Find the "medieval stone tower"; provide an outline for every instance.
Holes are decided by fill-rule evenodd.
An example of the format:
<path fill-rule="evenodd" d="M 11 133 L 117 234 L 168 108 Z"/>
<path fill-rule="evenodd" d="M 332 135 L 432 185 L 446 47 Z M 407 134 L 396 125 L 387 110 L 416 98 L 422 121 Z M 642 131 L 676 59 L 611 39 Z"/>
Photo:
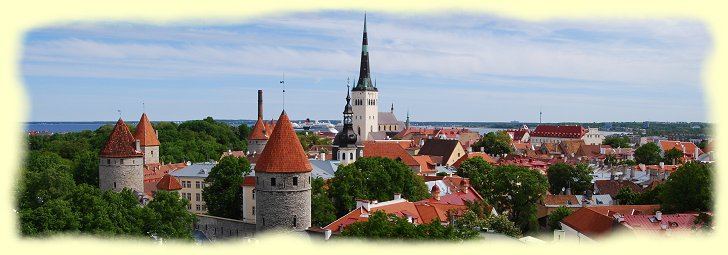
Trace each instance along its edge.
<path fill-rule="evenodd" d="M 311 226 L 311 174 L 312 168 L 286 113 L 283 111 L 255 167 L 256 185 L 256 202 L 257 206 L 256 217 L 256 231 L 275 230 L 304 230 Z"/>
<path fill-rule="evenodd" d="M 160 143 L 158 139 L 158 134 L 153 128 L 151 123 L 145 113 L 143 113 L 137 126 L 134 135 L 135 139 L 140 141 L 141 152 L 142 151 L 144 155 L 144 164 L 159 163 L 159 153 Z"/>
<path fill-rule="evenodd" d="M 264 123 L 263 118 L 263 111 L 262 109 L 263 105 L 262 90 L 258 90 L 258 118 L 248 138 L 248 150 L 249 154 L 261 154 L 265 147 L 268 141 L 270 133 L 269 130 L 271 129 Z"/>
<path fill-rule="evenodd" d="M 138 192 L 144 192 L 143 179 L 143 175 L 144 155 L 140 147 L 140 141 L 135 139 L 126 125 L 121 118 L 117 122 L 109 138 L 100 153 L 99 172 L 99 186 L 102 191 L 110 190 L 118 192 L 126 187 Z"/>
<path fill-rule="evenodd" d="M 352 89 L 353 109 L 353 129 L 363 141 L 369 139 L 369 133 L 379 131 L 378 117 L 378 90 L 372 83 L 370 75 L 370 70 L 366 24 L 366 15 L 364 21 L 363 39 L 361 56 L 360 71 L 357 83 Z"/>

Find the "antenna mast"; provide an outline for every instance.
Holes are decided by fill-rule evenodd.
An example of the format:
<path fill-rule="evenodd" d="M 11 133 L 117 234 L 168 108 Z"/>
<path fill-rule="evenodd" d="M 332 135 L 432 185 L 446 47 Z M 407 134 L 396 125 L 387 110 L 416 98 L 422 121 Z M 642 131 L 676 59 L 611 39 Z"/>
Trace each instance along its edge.
<path fill-rule="evenodd" d="M 283 72 L 283 76 L 281 82 L 280 80 L 280 84 L 282 84 L 282 93 L 283 103 L 282 101 L 283 110 L 285 110 L 285 72 Z"/>

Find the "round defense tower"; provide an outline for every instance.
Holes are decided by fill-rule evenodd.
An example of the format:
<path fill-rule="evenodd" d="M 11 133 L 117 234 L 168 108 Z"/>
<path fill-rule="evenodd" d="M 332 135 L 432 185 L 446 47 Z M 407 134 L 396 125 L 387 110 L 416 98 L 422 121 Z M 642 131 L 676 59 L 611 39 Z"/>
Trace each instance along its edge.
<path fill-rule="evenodd" d="M 129 188 L 135 191 L 144 192 L 143 177 L 143 172 L 144 156 L 140 149 L 139 140 L 135 139 L 122 119 L 120 118 L 117 123 L 102 150 L 100 154 L 99 169 L 99 189 L 104 190 L 120 191 L 124 188 Z"/>
<path fill-rule="evenodd" d="M 275 230 L 304 230 L 311 226 L 311 172 L 312 168 L 292 127 L 289 119 L 284 111 L 281 115 L 255 167 L 256 175 L 256 231 Z"/>

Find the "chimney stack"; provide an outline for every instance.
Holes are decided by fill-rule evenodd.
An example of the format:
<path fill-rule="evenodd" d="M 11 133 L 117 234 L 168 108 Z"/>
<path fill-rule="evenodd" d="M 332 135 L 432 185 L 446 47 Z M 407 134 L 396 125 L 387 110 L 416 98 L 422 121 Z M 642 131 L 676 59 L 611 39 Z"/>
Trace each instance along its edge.
<path fill-rule="evenodd" d="M 395 193 L 393 199 L 396 200 L 400 199 L 401 198 L 401 194 L 399 193 Z"/>
<path fill-rule="evenodd" d="M 320 160 L 325 161 L 326 159 L 326 153 L 324 152 L 320 152 L 319 157 L 320 155 Z"/>
<path fill-rule="evenodd" d="M 657 221 L 661 221 L 662 219 L 662 213 L 661 211 L 657 211 L 655 214 L 655 217 Z"/>
<path fill-rule="evenodd" d="M 435 184 L 431 189 L 431 195 L 434 199 L 439 201 L 440 199 L 440 194 L 441 192 L 439 186 Z"/>
<path fill-rule="evenodd" d="M 140 141 L 141 140 L 137 139 L 135 141 L 135 150 L 137 151 L 141 151 L 140 146 Z"/>
<path fill-rule="evenodd" d="M 258 118 L 262 119 L 263 117 L 263 108 L 262 110 L 263 104 L 263 92 L 262 90 L 258 90 Z"/>
<path fill-rule="evenodd" d="M 699 155 L 699 148 L 696 146 L 694 149 L 693 155 L 693 159 L 696 160 L 697 160 L 697 159 Z"/>

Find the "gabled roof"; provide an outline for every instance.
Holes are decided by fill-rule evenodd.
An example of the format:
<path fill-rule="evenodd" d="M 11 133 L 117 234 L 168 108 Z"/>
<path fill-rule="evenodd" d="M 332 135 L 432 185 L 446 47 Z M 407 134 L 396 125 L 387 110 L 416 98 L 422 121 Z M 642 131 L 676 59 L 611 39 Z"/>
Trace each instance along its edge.
<path fill-rule="evenodd" d="M 420 167 L 420 173 L 432 173 L 436 172 L 435 167 L 436 165 L 429 156 L 423 155 L 418 155 L 416 156 L 411 156 L 419 163 Z"/>
<path fill-rule="evenodd" d="M 283 111 L 280 116 L 278 121 L 260 157 L 256 163 L 255 172 L 285 172 L 289 173 L 300 172 L 310 172 L 312 168 L 307 157 L 286 113 Z"/>
<path fill-rule="evenodd" d="M 266 132 L 266 126 L 261 118 L 258 118 L 248 138 L 248 139 L 253 140 L 266 140 L 269 138 Z"/>
<path fill-rule="evenodd" d="M 559 145 L 560 148 L 563 154 L 568 155 L 574 154 L 574 155 L 579 151 L 581 146 L 585 144 L 583 140 L 579 139 L 571 139 L 569 140 L 562 140 Z"/>
<path fill-rule="evenodd" d="M 420 163 L 416 160 L 404 149 L 402 145 L 396 142 L 376 141 L 364 141 L 364 157 L 383 157 L 392 159 L 400 161 L 408 166 L 420 166 Z"/>
<path fill-rule="evenodd" d="M 610 233 L 612 231 L 613 223 L 612 217 L 597 212 L 588 207 L 577 210 L 560 221 L 562 223 L 583 234 L 591 238 Z"/>
<path fill-rule="evenodd" d="M 695 149 L 697 148 L 698 152 L 698 156 L 704 153 L 698 146 L 691 142 L 669 141 L 660 141 L 659 144 L 663 152 L 667 152 L 669 150 L 674 148 L 680 151 L 681 151 L 687 156 L 691 158 L 693 154 Z"/>
<path fill-rule="evenodd" d="M 556 125 L 538 125 L 534 131 L 530 133 L 530 137 L 547 137 L 570 138 L 581 138 L 589 131 L 581 126 L 567 125 L 562 126 Z"/>
<path fill-rule="evenodd" d="M 627 187 L 635 192 L 641 193 L 644 190 L 640 186 L 631 181 L 627 180 L 617 181 L 619 180 L 595 180 L 594 186 L 599 192 L 599 194 L 604 194 L 609 195 L 613 198 L 616 197 L 619 192 L 623 187 Z"/>
<path fill-rule="evenodd" d="M 160 144 L 155 131 L 146 114 L 147 113 L 143 113 L 134 133 L 134 138 L 140 140 L 140 146 L 159 146 Z"/>
<path fill-rule="evenodd" d="M 138 157 L 142 157 L 143 155 L 142 151 L 137 151 L 135 147 L 135 139 L 131 133 L 126 125 L 121 118 L 119 118 L 107 141 L 103 147 L 101 151 L 100 156 L 105 157 L 117 158 Z"/>
<path fill-rule="evenodd" d="M 378 124 L 381 125 L 401 125 L 401 122 L 397 120 L 396 116 L 393 113 L 389 112 L 379 112 L 378 115 Z"/>
<path fill-rule="evenodd" d="M 418 153 L 418 155 L 424 155 L 443 156 L 443 163 L 448 162 L 450 157 L 453 153 L 457 146 L 461 146 L 458 140 L 433 139 L 428 139 Z"/>
<path fill-rule="evenodd" d="M 486 153 L 480 152 L 469 152 L 471 153 L 467 153 L 464 155 L 454 163 L 453 164 L 454 167 L 460 167 L 463 162 L 468 159 L 476 157 L 479 157 L 483 159 L 487 162 L 491 164 L 495 164 L 496 160 Z"/>
<path fill-rule="evenodd" d="M 162 190 L 171 191 L 178 190 L 182 189 L 182 186 L 177 178 L 169 174 L 166 174 L 157 184 L 156 186 L 158 190 Z"/>
<path fill-rule="evenodd" d="M 575 195 L 545 195 L 543 201 L 543 205 L 546 206 L 559 206 L 563 205 L 569 207 L 577 206 L 581 206 L 580 202 Z"/>

